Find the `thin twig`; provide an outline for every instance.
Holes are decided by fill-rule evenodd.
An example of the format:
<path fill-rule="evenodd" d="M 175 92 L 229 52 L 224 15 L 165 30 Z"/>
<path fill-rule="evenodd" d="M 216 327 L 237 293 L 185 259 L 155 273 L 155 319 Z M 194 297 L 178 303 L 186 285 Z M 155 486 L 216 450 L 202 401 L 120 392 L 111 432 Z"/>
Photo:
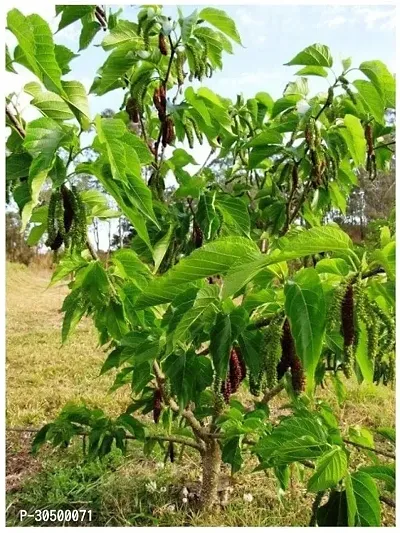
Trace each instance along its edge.
<path fill-rule="evenodd" d="M 266 404 L 283 390 L 284 390 L 284 384 L 281 380 L 274 388 L 269 391 L 265 391 L 262 401 L 262 403 Z"/>
<path fill-rule="evenodd" d="M 393 508 L 396 508 L 396 504 L 394 500 L 383 495 L 380 495 L 379 497 L 380 501 L 381 501 L 389 506 Z"/>
<path fill-rule="evenodd" d="M 22 138 L 25 138 L 26 134 L 26 133 L 22 126 L 19 122 L 15 116 L 10 110 L 7 104 L 6 105 L 6 115 L 9 120 L 14 128 L 17 132 Z"/>
<path fill-rule="evenodd" d="M 360 444 L 354 442 L 346 439 L 343 439 L 343 443 L 344 441 L 345 443 L 364 450 L 371 451 L 377 454 L 393 459 L 396 459 L 395 454 L 381 450 L 370 447 Z"/>
<path fill-rule="evenodd" d="M 162 442 L 172 442 L 180 444 L 194 448 L 200 451 L 203 449 L 201 445 L 191 439 L 180 436 L 149 435 L 145 440 L 156 440 Z M 22 433 L 38 433 L 40 429 L 34 428 L 29 428 L 14 427 L 10 428 L 6 428 L 6 431 Z M 78 436 L 82 436 L 85 441 L 85 438 L 90 435 L 86 432 L 82 431 L 75 434 Z M 125 438 L 129 440 L 138 440 L 137 438 L 131 435 L 125 435 L 124 439 Z"/>

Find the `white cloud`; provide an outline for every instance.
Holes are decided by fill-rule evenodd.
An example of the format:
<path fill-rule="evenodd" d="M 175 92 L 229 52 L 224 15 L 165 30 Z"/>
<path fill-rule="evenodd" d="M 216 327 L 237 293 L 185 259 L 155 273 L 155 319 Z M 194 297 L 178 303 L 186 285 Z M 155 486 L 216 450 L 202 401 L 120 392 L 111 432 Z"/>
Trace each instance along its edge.
<path fill-rule="evenodd" d="M 353 11 L 357 16 L 361 18 L 367 29 L 372 29 L 383 30 L 390 29 L 395 27 L 396 13 L 396 9 L 390 9 L 361 6 L 354 6 Z"/>
<path fill-rule="evenodd" d="M 329 20 L 326 24 L 330 27 L 332 27 L 342 25 L 349 21 L 349 19 L 343 16 L 338 16 L 334 18 Z"/>
<path fill-rule="evenodd" d="M 236 10 L 236 12 L 237 22 L 246 26 L 260 26 L 264 24 L 265 22 L 265 18 L 264 20 L 253 17 L 243 8 L 240 8 Z"/>

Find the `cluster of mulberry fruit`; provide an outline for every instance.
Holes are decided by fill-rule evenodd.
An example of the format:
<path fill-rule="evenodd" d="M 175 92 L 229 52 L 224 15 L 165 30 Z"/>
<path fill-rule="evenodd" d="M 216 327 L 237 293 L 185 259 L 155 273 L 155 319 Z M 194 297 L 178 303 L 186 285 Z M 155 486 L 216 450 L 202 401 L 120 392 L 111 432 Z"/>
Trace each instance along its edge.
<path fill-rule="evenodd" d="M 229 399 L 231 395 L 235 393 L 238 389 L 241 383 L 246 377 L 246 367 L 238 347 L 236 347 L 231 350 L 230 354 L 228 375 L 224 381 L 221 386 L 221 392 L 223 396 L 226 403 L 229 403 Z"/>
<path fill-rule="evenodd" d="M 168 56 L 168 48 L 166 39 L 163 33 L 159 33 L 159 49 L 162 55 L 166 56 L 167 54 Z"/>
<path fill-rule="evenodd" d="M 286 371 L 290 369 L 291 373 L 292 386 L 295 393 L 298 394 L 305 390 L 305 380 L 303 368 L 299 357 L 296 352 L 294 340 L 291 331 L 288 319 L 285 319 L 281 340 L 282 357 L 278 364 L 277 368 L 278 378 L 281 379 L 286 372 Z"/>
<path fill-rule="evenodd" d="M 350 377 L 352 372 L 354 356 L 355 333 L 354 314 L 354 296 L 352 283 L 348 283 L 341 305 L 341 314 L 342 330 L 344 341 L 344 350 L 342 366 L 343 371 L 346 377 Z"/>
<path fill-rule="evenodd" d="M 195 246 L 195 248 L 199 248 L 202 246 L 203 242 L 204 235 L 202 230 L 195 219 L 194 218 L 193 225 L 193 230 L 192 239 Z"/>
<path fill-rule="evenodd" d="M 373 134 L 372 127 L 371 123 L 367 123 L 364 130 L 367 148 L 367 154 L 366 169 L 369 173 L 369 177 L 376 177 L 377 168 L 376 167 L 376 158 L 374 149 L 373 138 Z"/>
<path fill-rule="evenodd" d="M 153 402 L 153 419 L 156 424 L 158 424 L 161 413 L 162 405 L 161 407 L 162 401 L 162 397 L 161 392 L 159 388 L 157 388 L 154 393 Z"/>
<path fill-rule="evenodd" d="M 50 199 L 48 208 L 47 229 L 48 237 L 46 243 L 52 250 L 56 251 L 64 244 L 66 248 L 71 247 L 80 251 L 85 247 L 87 235 L 86 218 L 86 212 L 84 204 L 80 196 L 75 187 L 70 189 L 63 185 L 59 189 L 53 192 Z"/>

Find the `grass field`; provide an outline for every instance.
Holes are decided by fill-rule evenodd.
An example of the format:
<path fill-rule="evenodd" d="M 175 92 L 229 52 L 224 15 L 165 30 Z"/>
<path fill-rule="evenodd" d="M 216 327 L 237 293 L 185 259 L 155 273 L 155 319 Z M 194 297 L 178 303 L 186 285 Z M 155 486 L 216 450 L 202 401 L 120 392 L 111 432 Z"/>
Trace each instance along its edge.
<path fill-rule="evenodd" d="M 128 457 L 124 458 L 116 451 L 104 464 L 83 462 L 80 441 L 64 452 L 45 450 L 34 459 L 29 453 L 31 435 L 9 431 L 7 437 L 7 525 L 35 525 L 32 521 L 19 522 L 18 511 L 45 508 L 84 508 L 93 510 L 94 525 L 141 526 L 304 526 L 308 524 L 312 497 L 306 493 L 298 473 L 293 472 L 290 488 L 284 498 L 279 498 L 273 474 L 251 473 L 256 463 L 248 457 L 245 469 L 232 480 L 233 491 L 227 508 L 206 515 L 190 511 L 179 496 L 182 486 L 199 478 L 199 457 L 185 453 L 181 462 L 163 464 L 163 454 L 161 450 L 148 459 L 134 442 L 130 444 Z M 116 393 L 108 394 L 112 376 L 99 376 L 99 370 L 105 355 L 97 346 L 97 338 L 90 321 L 83 321 L 72 338 L 64 347 L 60 346 L 61 304 L 69 289 L 64 285 L 47 288 L 50 276 L 48 271 L 31 269 L 20 265 L 7 264 L 7 364 L 7 427 L 38 427 L 53 418 L 67 401 L 84 401 L 90 406 L 99 406 L 111 415 L 119 413 L 131 402 L 128 388 L 121 388 Z M 394 426 L 394 389 L 347 382 L 347 384 L 347 397 L 343 406 L 339 407 L 329 386 L 318 394 L 333 405 L 343 428 L 357 424 L 371 429 L 381 426 Z M 386 507 L 383 514 L 383 525 L 394 525 L 394 512 Z M 365 462 L 365 455 L 354 448 L 352 455 L 353 464 Z M 280 399 L 274 399 L 271 407 L 276 416 L 282 403 L 283 392 Z M 243 496 L 247 493 L 253 494 L 253 502 L 246 502 Z"/>

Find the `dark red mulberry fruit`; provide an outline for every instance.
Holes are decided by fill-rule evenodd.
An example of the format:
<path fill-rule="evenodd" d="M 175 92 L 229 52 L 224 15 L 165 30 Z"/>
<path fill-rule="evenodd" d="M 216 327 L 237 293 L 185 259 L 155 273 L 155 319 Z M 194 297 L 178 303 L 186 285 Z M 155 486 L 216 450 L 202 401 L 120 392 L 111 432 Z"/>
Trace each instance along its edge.
<path fill-rule="evenodd" d="M 221 388 L 221 392 L 224 398 L 225 402 L 225 403 L 229 404 L 230 395 L 232 394 L 232 389 L 230 380 L 229 375 L 224 382 L 222 384 Z"/>
<path fill-rule="evenodd" d="M 159 49 L 162 55 L 168 55 L 168 50 L 167 43 L 165 37 L 161 32 L 159 35 Z"/>
<path fill-rule="evenodd" d="M 158 424 L 161 413 L 161 404 L 162 398 L 160 389 L 156 389 L 154 393 L 153 404 L 153 418 L 155 423 Z"/>
<path fill-rule="evenodd" d="M 197 223 L 198 222 L 194 221 L 193 226 L 193 241 L 195 245 L 196 248 L 200 248 L 202 246 L 203 242 L 203 233 L 200 227 Z"/>
<path fill-rule="evenodd" d="M 341 309 L 342 325 L 343 334 L 345 347 L 353 345 L 355 340 L 354 313 L 354 302 L 353 287 L 351 283 L 347 287 L 346 292 L 342 301 Z"/>
<path fill-rule="evenodd" d="M 126 105 L 126 112 L 128 113 L 129 117 L 132 122 L 137 123 L 139 122 L 139 111 L 138 104 L 135 98 L 130 97 L 127 102 Z"/>
<path fill-rule="evenodd" d="M 292 386 L 295 393 L 298 394 L 304 391 L 305 387 L 305 379 L 302 365 L 300 360 L 298 356 L 296 355 L 294 360 L 291 365 L 291 372 Z"/>

